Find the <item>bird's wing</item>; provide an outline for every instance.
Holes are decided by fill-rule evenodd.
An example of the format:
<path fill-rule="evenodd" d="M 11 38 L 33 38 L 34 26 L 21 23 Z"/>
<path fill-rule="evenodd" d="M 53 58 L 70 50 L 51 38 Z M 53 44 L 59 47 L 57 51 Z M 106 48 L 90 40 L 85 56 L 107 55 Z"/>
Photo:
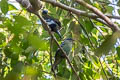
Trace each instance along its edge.
<path fill-rule="evenodd" d="M 61 46 L 62 48 L 65 44 L 63 41 L 61 44 Z"/>
<path fill-rule="evenodd" d="M 56 24 L 53 20 L 47 19 L 46 20 L 46 21 L 48 25 L 55 24 L 56 26 Z"/>
<path fill-rule="evenodd" d="M 55 56 L 55 60 L 53 66 L 52 65 L 52 70 L 54 70 L 58 67 L 57 66 L 61 61 L 62 60 L 61 55 L 61 50 L 59 48 L 56 52 Z"/>
<path fill-rule="evenodd" d="M 61 27 L 61 23 L 58 19 L 54 19 L 54 20 L 57 24 L 59 26 L 59 30 Z"/>
<path fill-rule="evenodd" d="M 61 22 L 57 19 L 54 18 L 54 17 L 47 15 L 43 15 L 43 18 L 47 20 L 48 19 L 50 19 L 54 21 L 59 27 L 58 27 L 60 30 L 61 26 Z"/>

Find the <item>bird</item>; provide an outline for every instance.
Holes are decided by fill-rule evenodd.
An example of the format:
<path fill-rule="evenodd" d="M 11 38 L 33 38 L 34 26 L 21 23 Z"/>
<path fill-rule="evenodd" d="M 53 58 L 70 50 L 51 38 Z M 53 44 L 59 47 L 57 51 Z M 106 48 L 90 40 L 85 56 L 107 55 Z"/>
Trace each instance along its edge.
<path fill-rule="evenodd" d="M 57 51 L 56 51 L 54 64 L 53 64 L 51 69 L 54 73 L 54 70 L 56 70 L 59 63 L 60 64 L 61 63 L 64 58 L 65 60 L 65 56 L 62 52 L 60 48 L 59 47 Z M 68 38 L 64 40 L 61 44 L 61 46 L 66 53 L 67 56 L 70 52 L 71 52 L 73 43 L 74 40 L 72 38 Z"/>
<path fill-rule="evenodd" d="M 59 31 L 61 27 L 61 22 L 57 19 L 53 18 L 53 17 L 48 15 L 48 10 L 43 10 L 42 12 L 42 16 L 43 18 L 46 22 L 50 28 L 52 32 L 53 32 L 57 33 L 60 38 L 62 38 L 60 31 Z M 46 28 L 45 30 L 47 30 Z"/>

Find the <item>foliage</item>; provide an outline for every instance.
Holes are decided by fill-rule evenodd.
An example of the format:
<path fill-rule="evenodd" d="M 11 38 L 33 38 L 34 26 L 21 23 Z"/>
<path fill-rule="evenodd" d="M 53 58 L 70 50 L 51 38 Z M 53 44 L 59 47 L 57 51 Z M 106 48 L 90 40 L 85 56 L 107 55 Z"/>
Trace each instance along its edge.
<path fill-rule="evenodd" d="M 0 80 L 51 80 L 55 79 L 54 75 L 51 71 L 50 57 L 49 53 L 52 52 L 52 59 L 54 62 L 54 56 L 57 49 L 58 48 L 55 42 L 54 41 L 52 47 L 52 51 L 49 49 L 51 49 L 50 44 L 50 36 L 47 31 L 44 30 L 39 19 L 35 15 L 28 13 L 25 9 L 21 7 L 23 9 L 21 10 L 16 8 L 15 5 L 9 3 L 9 1 L 5 0 L 1 0 L 0 5 L 1 10 L 0 15 L 0 23 L 1 21 L 0 28 Z M 62 25 L 61 33 L 62 33 L 64 39 L 68 37 L 72 37 L 75 41 L 74 46 L 72 50 L 72 53 L 68 56 L 72 64 L 82 80 L 95 80 L 99 79 L 108 80 L 106 79 L 113 80 L 119 80 L 120 78 L 120 45 L 115 44 L 117 40 L 118 33 L 116 33 L 112 35 L 112 31 L 105 25 L 101 23 L 100 22 L 90 18 L 82 16 L 77 16 L 69 12 L 59 8 L 47 3 L 43 3 L 43 6 L 49 11 L 49 15 L 53 16 L 61 21 Z M 76 76 L 66 61 L 64 61 L 58 66 L 57 80 L 77 80 Z M 106 0 L 84 0 L 87 2 L 98 9 L 105 14 L 112 14 L 114 7 L 110 5 L 110 1 Z M 73 0 L 56 0 L 66 5 L 68 5 L 77 9 L 83 10 L 88 12 L 89 13 L 90 11 L 84 7 L 78 4 Z M 55 33 L 55 36 L 57 39 L 60 44 L 62 42 L 61 41 L 57 35 Z M 120 1 L 118 1 L 118 4 L 113 5 L 115 6 L 119 5 Z M 120 25 L 120 24 L 116 22 L 116 24 Z M 96 55 L 100 57 L 96 57 L 96 56 Z"/>

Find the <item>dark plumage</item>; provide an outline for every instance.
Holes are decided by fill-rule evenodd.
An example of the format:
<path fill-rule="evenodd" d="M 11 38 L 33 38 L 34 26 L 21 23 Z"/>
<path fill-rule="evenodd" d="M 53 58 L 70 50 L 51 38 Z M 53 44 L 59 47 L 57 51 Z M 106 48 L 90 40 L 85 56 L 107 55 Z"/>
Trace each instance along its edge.
<path fill-rule="evenodd" d="M 52 71 L 54 71 L 57 67 L 57 66 L 65 57 L 65 56 L 59 48 L 56 52 L 55 56 L 55 60 L 53 66 L 52 67 Z M 66 53 L 67 56 L 70 52 L 72 48 L 73 40 L 70 38 L 68 38 L 64 40 L 65 41 L 61 43 L 61 46 Z"/>
<path fill-rule="evenodd" d="M 51 30 L 52 31 L 58 34 L 60 38 L 62 38 L 61 35 L 61 33 L 59 31 L 61 27 L 61 24 L 59 20 L 52 17 L 48 15 L 48 11 L 47 10 L 43 10 L 42 12 L 42 16 L 47 23 Z"/>

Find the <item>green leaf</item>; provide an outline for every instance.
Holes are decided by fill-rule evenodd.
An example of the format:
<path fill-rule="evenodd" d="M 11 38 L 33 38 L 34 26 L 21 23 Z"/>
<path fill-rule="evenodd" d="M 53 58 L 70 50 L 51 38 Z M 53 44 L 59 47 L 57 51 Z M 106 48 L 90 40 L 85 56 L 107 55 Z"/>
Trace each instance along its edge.
<path fill-rule="evenodd" d="M 21 73 L 22 70 L 24 65 L 22 62 L 16 61 L 17 63 L 13 66 L 11 71 L 8 72 L 8 73 L 3 80 L 15 80 L 19 79 L 19 75 L 18 77 L 19 73 Z M 12 61 L 11 60 L 11 62 L 12 62 Z"/>
<path fill-rule="evenodd" d="M 77 78 L 75 74 L 74 73 L 73 71 L 71 75 L 71 80 L 77 80 Z"/>
<path fill-rule="evenodd" d="M 50 6 L 49 9 L 50 12 L 52 13 L 56 13 L 56 7 Z"/>
<path fill-rule="evenodd" d="M 98 2 L 94 2 L 93 5 L 94 6 L 98 9 L 101 10 L 100 4 Z"/>
<path fill-rule="evenodd" d="M 120 57 L 120 46 L 116 48 L 119 59 Z"/>
<path fill-rule="evenodd" d="M 94 26 L 92 22 L 88 19 L 80 19 L 80 21 L 83 26 L 87 31 L 89 34 L 94 28 Z"/>
<path fill-rule="evenodd" d="M 116 31 L 118 32 L 114 32 L 113 35 L 111 35 L 107 36 L 105 40 L 95 51 L 95 55 L 97 56 L 101 56 L 102 54 L 106 54 L 105 55 L 109 53 L 109 51 L 113 49 L 115 44 L 117 40 L 118 37 L 119 39 L 120 35 L 120 31 Z"/>
<path fill-rule="evenodd" d="M 64 26 L 66 26 L 70 21 L 70 19 L 64 19 L 63 22 Z"/>
<path fill-rule="evenodd" d="M 80 75 L 81 80 L 87 80 L 85 76 L 85 73 L 83 72 L 79 72 L 79 77 Z"/>
<path fill-rule="evenodd" d="M 37 71 L 34 67 L 30 66 L 26 66 L 24 70 L 26 75 L 30 75 L 33 76 L 37 74 Z"/>
<path fill-rule="evenodd" d="M 93 74 L 93 70 L 88 68 L 87 70 L 86 68 L 86 74 L 90 76 L 94 75 Z"/>
<path fill-rule="evenodd" d="M 61 15 L 63 10 L 59 8 L 58 8 L 56 13 L 59 17 Z"/>
<path fill-rule="evenodd" d="M 111 15 L 114 8 L 111 6 L 105 6 L 105 7 L 107 11 L 107 13 L 111 13 Z"/>
<path fill-rule="evenodd" d="M 96 73 L 94 78 L 96 79 L 100 79 L 100 74 L 98 73 Z"/>
<path fill-rule="evenodd" d="M 82 30 L 80 26 L 77 22 L 73 21 L 69 24 L 71 25 L 68 27 L 72 29 L 69 30 L 72 31 L 75 37 L 73 37 L 77 40 L 79 40 L 80 35 L 82 31 Z"/>
<path fill-rule="evenodd" d="M 30 21 L 24 17 L 22 16 L 14 16 L 15 21 L 13 26 L 11 27 L 12 26 L 9 27 L 13 33 L 17 34 L 16 35 L 20 33 L 24 34 L 24 32 L 31 28 L 30 26 L 32 25 Z"/>
<path fill-rule="evenodd" d="M 1 10 L 5 15 L 8 11 L 8 4 L 7 0 L 1 0 L 0 6 L 1 8 Z"/>
<path fill-rule="evenodd" d="M 38 73 L 39 77 L 42 77 L 43 73 L 40 71 L 43 71 L 43 68 L 41 64 L 38 66 Z"/>
<path fill-rule="evenodd" d="M 22 27 L 23 26 L 28 26 L 32 25 L 30 21 L 26 18 L 22 16 L 14 16 L 15 22 L 16 24 Z"/>
<path fill-rule="evenodd" d="M 37 49 L 43 50 L 43 51 L 48 49 L 48 44 L 43 40 L 37 36 L 33 35 L 30 35 L 28 38 L 30 44 Z"/>
<path fill-rule="evenodd" d="M 88 39 L 85 35 L 81 34 L 80 37 L 81 42 L 84 44 L 89 44 L 89 40 Z"/>
<path fill-rule="evenodd" d="M 94 26 L 91 22 L 90 20 L 85 20 L 85 26 L 89 34 L 92 30 L 93 30 Z"/>
<path fill-rule="evenodd" d="M 58 74 L 56 75 L 63 77 L 67 79 L 71 78 L 70 77 L 71 72 L 69 70 L 69 68 L 68 70 L 65 66 L 63 69 L 62 67 L 62 72 L 58 72 Z M 64 74 L 63 75 L 63 73 L 64 73 Z"/>
<path fill-rule="evenodd" d="M 17 9 L 14 5 L 10 4 L 8 5 L 9 7 L 9 11 L 12 10 L 17 10 Z"/>

